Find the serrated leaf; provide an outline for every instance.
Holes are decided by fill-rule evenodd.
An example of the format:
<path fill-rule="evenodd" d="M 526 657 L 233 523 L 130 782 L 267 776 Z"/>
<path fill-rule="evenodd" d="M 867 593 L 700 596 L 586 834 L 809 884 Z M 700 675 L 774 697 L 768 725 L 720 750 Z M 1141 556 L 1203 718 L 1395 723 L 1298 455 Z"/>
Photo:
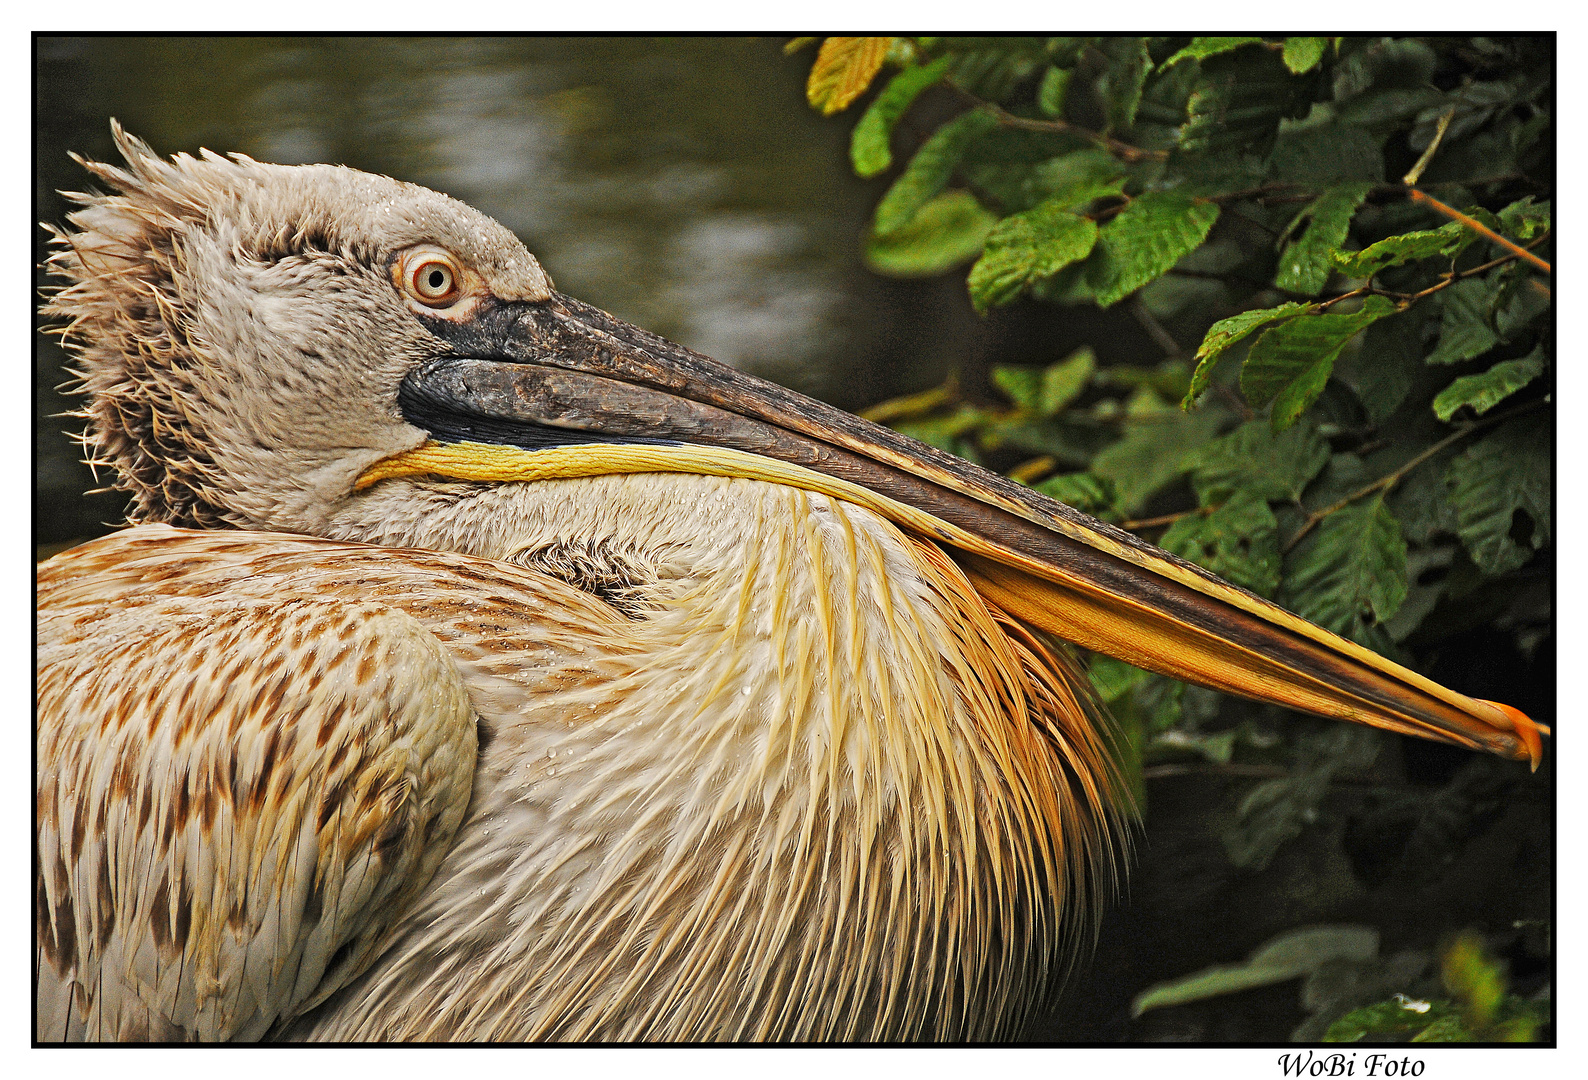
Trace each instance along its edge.
<path fill-rule="evenodd" d="M 1362 345 L 1355 358 L 1354 388 L 1371 421 L 1376 424 L 1384 422 L 1399 408 L 1422 365 L 1424 354 L 1423 340 L 1428 319 L 1428 306 L 1416 305 L 1392 319 L 1376 321 L 1364 334 Z"/>
<path fill-rule="evenodd" d="M 1290 555 L 1285 576 L 1286 591 L 1295 612 L 1326 628 L 1369 647 L 1381 646 L 1385 636 L 1379 625 L 1393 616 L 1407 594 L 1407 546 L 1399 524 L 1380 493 L 1330 514 Z"/>
<path fill-rule="evenodd" d="M 1186 59 L 1203 59 L 1253 44 L 1263 44 L 1263 38 L 1253 36 L 1195 37 L 1190 44 L 1182 48 L 1161 64 L 1158 70 L 1162 72 Z"/>
<path fill-rule="evenodd" d="M 1096 90 L 1105 105 L 1106 124 L 1105 131 L 1117 131 L 1130 128 L 1134 124 L 1147 74 L 1153 69 L 1145 37 L 1101 39 L 1098 47 L 1109 59 L 1109 63 L 1096 83 Z"/>
<path fill-rule="evenodd" d="M 1323 57 L 1328 41 L 1326 37 L 1286 37 L 1282 57 L 1287 68 L 1294 74 L 1303 74 L 1317 65 Z"/>
<path fill-rule="evenodd" d="M 1369 927 L 1346 925 L 1328 925 L 1291 930 L 1273 938 L 1251 954 L 1244 964 L 1212 966 L 1185 978 L 1154 985 L 1133 999 L 1132 1016 L 1139 1016 L 1149 1009 L 1181 1004 L 1301 977 L 1333 960 L 1366 961 L 1378 955 L 1379 932 Z"/>
<path fill-rule="evenodd" d="M 1042 39 L 1009 37 L 1005 38 L 969 38 L 947 39 L 956 61 L 950 76 L 951 81 L 975 97 L 990 101 L 1002 101 L 1034 71 L 1049 59 Z M 978 41 L 985 46 L 977 47 Z"/>
<path fill-rule="evenodd" d="M 1368 278 L 1390 267 L 1443 254 L 1452 255 L 1463 246 L 1465 228 L 1457 221 L 1437 229 L 1411 232 L 1383 239 L 1358 252 L 1339 252 L 1333 258 L 1337 269 L 1348 277 Z"/>
<path fill-rule="evenodd" d="M 857 176 L 869 178 L 887 170 L 892 164 L 890 141 L 896 123 L 909 109 L 921 92 L 941 79 L 953 61 L 951 57 L 942 57 L 925 66 L 908 68 L 896 75 L 871 104 L 855 128 L 851 140 L 851 158 Z"/>
<path fill-rule="evenodd" d="M 1402 523 L 1403 533 L 1411 543 L 1427 544 L 1439 533 L 1454 534 L 1458 528 L 1456 510 L 1450 500 L 1446 480 L 1447 469 L 1457 452 L 1453 447 L 1443 451 L 1411 472 L 1397 484 L 1387 497 L 1393 511 Z"/>
<path fill-rule="evenodd" d="M 906 278 L 935 276 L 978 256 L 997 221 L 996 216 L 982 208 L 973 195 L 963 191 L 950 191 L 938 195 L 918 209 L 906 225 L 883 236 L 872 235 L 866 240 L 865 261 L 870 269 L 888 276 Z"/>
<path fill-rule="evenodd" d="M 1499 342 L 1499 336 L 1491 323 L 1491 311 L 1499 286 L 1499 281 L 1488 278 L 1467 278 L 1444 290 L 1439 296 L 1442 312 L 1440 335 L 1436 347 L 1426 358 L 1427 364 L 1440 365 L 1462 362 L 1481 355 Z"/>
<path fill-rule="evenodd" d="M 1037 102 L 1039 110 L 1045 115 L 1051 118 L 1062 116 L 1069 85 L 1073 76 L 1073 69 L 1054 66 L 1050 66 L 1045 73 L 1038 89 Z"/>
<path fill-rule="evenodd" d="M 1086 513 L 1097 513 L 1110 507 L 1115 499 L 1111 486 L 1099 478 L 1083 471 L 1049 478 L 1034 486 L 1036 490 Z"/>
<path fill-rule="evenodd" d="M 941 192 L 972 142 L 997 127 L 996 117 L 987 109 L 975 109 L 961 115 L 943 126 L 920 147 L 903 172 L 893 183 L 876 208 L 872 232 L 878 236 L 886 235 L 907 225 L 920 209 Z"/>
<path fill-rule="evenodd" d="M 1329 445 L 1311 424 L 1297 424 L 1276 435 L 1269 423 L 1259 420 L 1249 422 L 1204 446 L 1194 458 L 1193 485 L 1203 506 L 1216 505 L 1243 491 L 1266 500 L 1298 501 L 1307 485 L 1330 460 Z"/>
<path fill-rule="evenodd" d="M 1259 407 L 1272 403 L 1271 421 L 1277 431 L 1291 425 L 1322 391 L 1340 351 L 1352 337 L 1378 319 L 1395 311 L 1394 305 L 1384 297 L 1369 297 L 1360 310 L 1351 314 L 1315 314 L 1293 319 L 1265 331 L 1251 347 L 1240 376 L 1242 392 L 1253 405 Z"/>
<path fill-rule="evenodd" d="M 1440 420 L 1447 421 L 1462 407 L 1470 405 L 1475 415 L 1481 415 L 1498 403 L 1527 385 L 1543 371 L 1544 363 L 1542 348 L 1538 347 L 1525 357 L 1498 363 L 1484 373 L 1460 377 L 1443 390 L 1433 401 L 1433 410 Z"/>
<path fill-rule="evenodd" d="M 1033 182 L 1051 201 L 1071 209 L 1083 208 L 1098 199 L 1121 195 L 1128 178 L 1119 161 L 1102 150 L 1083 150 L 1048 159 L 1032 167 Z"/>
<path fill-rule="evenodd" d="M 1281 558 L 1277 534 L 1277 522 L 1266 500 L 1245 490 L 1236 493 L 1211 513 L 1187 516 L 1174 523 L 1158 543 L 1162 548 L 1198 564 L 1231 582 L 1264 596 L 1272 596 L 1280 582 Z"/>
<path fill-rule="evenodd" d="M 1098 453 L 1092 464 L 1092 473 L 1112 482 L 1116 493 L 1116 507 L 1126 514 L 1137 512 L 1152 495 L 1182 475 L 1191 467 L 1195 451 L 1215 434 L 1219 421 L 1216 415 L 1205 413 L 1188 414 L 1168 410 L 1151 418 L 1127 423 L 1125 437 Z"/>
<path fill-rule="evenodd" d="M 1551 227 L 1551 202 L 1534 204 L 1532 196 L 1528 196 L 1500 210 L 1498 216 L 1504 232 L 1518 239 L 1529 239 Z"/>
<path fill-rule="evenodd" d="M 1275 308 L 1246 311 L 1219 321 L 1209 328 L 1195 355 L 1196 365 L 1182 407 L 1188 409 L 1210 384 L 1214 367 L 1226 350 L 1260 328 L 1274 321 L 1293 317 L 1313 310 L 1316 305 L 1300 302 L 1287 302 Z"/>
<path fill-rule="evenodd" d="M 1002 204 L 1007 214 L 1028 210 L 1051 198 L 1072 209 L 1082 210 L 1096 199 L 1119 195 L 1128 177 L 1119 160 L 1096 148 L 1080 149 L 1058 155 L 1051 155 L 1051 139 L 1028 143 L 1026 149 L 1037 151 L 1041 156 L 1033 160 L 1011 153 L 1011 135 L 1030 136 L 1034 133 L 1001 129 L 978 140 L 973 158 L 961 166 L 970 185 Z"/>
<path fill-rule="evenodd" d="M 807 83 L 807 98 L 810 105 L 828 116 L 843 110 L 865 91 L 881 68 L 893 43 L 893 37 L 844 37 L 834 36 L 825 38 L 819 50 Z"/>
<path fill-rule="evenodd" d="M 1476 565 L 1487 574 L 1498 575 L 1518 568 L 1551 540 L 1551 481 L 1550 434 L 1547 422 L 1536 418 L 1519 418 L 1509 421 L 1458 456 L 1450 465 L 1446 479 L 1457 517 L 1458 533 Z M 1531 529 L 1525 529 L 1516 514 L 1523 511 L 1531 521 Z"/>
<path fill-rule="evenodd" d="M 1301 236 L 1287 246 L 1280 260 L 1274 283 L 1280 288 L 1308 295 L 1317 295 L 1326 283 L 1333 269 L 1332 257 L 1346 237 L 1352 217 L 1372 187 L 1368 181 L 1355 181 L 1330 187 L 1304 211 L 1312 219 Z"/>
<path fill-rule="evenodd" d="M 1195 200 L 1173 192 L 1150 192 L 1135 199 L 1098 233 L 1098 257 L 1092 260 L 1088 275 L 1099 305 L 1107 307 L 1170 270 L 1181 257 L 1201 244 L 1220 214 L 1217 203 Z"/>
<path fill-rule="evenodd" d="M 1310 102 L 1302 81 L 1291 75 L 1277 53 L 1265 50 L 1236 57 L 1218 57 L 1205 60 L 1187 102 L 1186 120 L 1178 134 L 1179 148 L 1186 152 L 1238 148 L 1249 152 L 1266 153 L 1283 119 L 1305 111 Z"/>
<path fill-rule="evenodd" d="M 1096 243 L 1098 232 L 1095 222 L 1069 212 L 1062 202 L 1049 201 L 1031 210 L 1005 218 L 988 235 L 984 252 L 969 274 L 968 283 L 971 299 L 977 311 L 984 312 L 991 306 L 1008 304 L 1031 282 L 1052 276 L 1066 266 L 1086 258 Z"/>

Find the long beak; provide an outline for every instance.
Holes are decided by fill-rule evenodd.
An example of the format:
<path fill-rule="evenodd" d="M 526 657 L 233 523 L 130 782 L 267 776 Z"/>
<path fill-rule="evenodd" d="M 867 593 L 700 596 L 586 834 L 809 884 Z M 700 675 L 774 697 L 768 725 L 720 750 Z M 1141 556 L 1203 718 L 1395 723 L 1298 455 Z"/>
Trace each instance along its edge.
<path fill-rule="evenodd" d="M 819 491 L 855 502 L 953 550 L 972 581 L 989 601 L 1045 632 L 1135 665 L 1231 694 L 1539 763 L 1544 729 L 1513 708 L 1456 693 L 1107 524 L 961 459 L 663 340 L 566 296 L 539 303 L 494 303 L 464 325 L 439 321 L 432 329 L 454 352 L 411 373 L 398 400 L 406 419 L 432 434 L 425 446 L 374 465 L 359 481 L 360 488 L 392 477 L 422 475 L 486 481 L 534 480 L 633 472 L 681 472 L 757 478 Z"/>

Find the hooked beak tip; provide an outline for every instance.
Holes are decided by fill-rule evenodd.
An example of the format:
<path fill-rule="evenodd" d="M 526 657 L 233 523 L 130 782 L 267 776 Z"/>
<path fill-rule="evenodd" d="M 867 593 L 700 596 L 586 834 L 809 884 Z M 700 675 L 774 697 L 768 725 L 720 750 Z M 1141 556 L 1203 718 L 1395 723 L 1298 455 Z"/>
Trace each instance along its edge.
<path fill-rule="evenodd" d="M 1520 710 L 1503 703 L 1482 699 L 1472 699 L 1479 704 L 1492 710 L 1491 719 L 1495 726 L 1512 730 L 1526 750 L 1532 772 L 1536 771 L 1542 759 L 1542 736 L 1552 734 L 1548 726 L 1536 723 Z"/>

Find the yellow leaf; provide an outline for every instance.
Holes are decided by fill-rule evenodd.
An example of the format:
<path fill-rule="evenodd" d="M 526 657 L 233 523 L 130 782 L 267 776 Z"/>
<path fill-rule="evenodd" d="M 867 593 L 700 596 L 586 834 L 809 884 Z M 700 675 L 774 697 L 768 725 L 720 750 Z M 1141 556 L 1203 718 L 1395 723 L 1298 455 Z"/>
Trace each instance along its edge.
<path fill-rule="evenodd" d="M 823 41 L 810 74 L 807 86 L 807 98 L 812 107 L 827 115 L 843 110 L 864 92 L 881 68 L 893 42 L 892 37 L 848 37 L 832 36 Z"/>
<path fill-rule="evenodd" d="M 791 55 L 796 52 L 819 40 L 814 36 L 799 36 L 791 39 L 783 48 L 784 55 Z"/>

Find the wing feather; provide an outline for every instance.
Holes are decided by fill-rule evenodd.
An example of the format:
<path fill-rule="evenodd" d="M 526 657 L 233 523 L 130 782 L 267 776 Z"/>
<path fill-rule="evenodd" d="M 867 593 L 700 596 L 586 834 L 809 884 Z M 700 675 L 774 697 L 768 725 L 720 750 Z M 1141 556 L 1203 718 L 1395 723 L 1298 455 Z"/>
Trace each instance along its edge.
<path fill-rule="evenodd" d="M 39 578 L 38 696 L 37 1035 L 40 1040 L 252 1039 L 318 1003 L 370 964 L 395 916 L 432 875 L 467 807 L 476 757 L 476 719 L 456 666 L 434 634 L 402 609 L 325 594 L 303 565 L 251 569 L 248 589 L 192 588 L 193 552 L 174 529 L 141 529 L 45 563 Z"/>

